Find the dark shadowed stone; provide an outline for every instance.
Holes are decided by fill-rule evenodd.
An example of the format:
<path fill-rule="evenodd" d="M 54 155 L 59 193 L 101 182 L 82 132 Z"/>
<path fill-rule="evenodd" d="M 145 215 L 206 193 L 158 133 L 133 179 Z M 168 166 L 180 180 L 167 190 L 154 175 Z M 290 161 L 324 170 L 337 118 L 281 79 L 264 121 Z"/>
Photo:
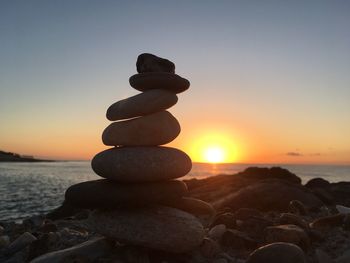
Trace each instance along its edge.
<path fill-rule="evenodd" d="M 190 85 L 190 83 L 187 79 L 183 78 L 178 75 L 170 73 L 158 72 L 152 72 L 150 73 L 142 73 L 131 76 L 129 80 L 130 85 L 137 90 L 141 91 L 145 91 L 155 89 L 161 89 L 169 91 L 176 93 L 180 93 L 188 89 Z"/>
<path fill-rule="evenodd" d="M 346 217 L 346 215 L 344 214 L 334 214 L 336 215 L 332 215 L 319 218 L 315 219 L 314 221 L 310 223 L 310 227 L 316 229 L 325 229 L 334 227 L 338 227 L 342 226 Z"/>
<path fill-rule="evenodd" d="M 221 239 L 221 243 L 224 247 L 234 249 L 240 249 L 255 248 L 257 244 L 257 242 L 251 238 L 245 233 L 234 229 L 228 229 L 223 235 Z"/>
<path fill-rule="evenodd" d="M 314 208 L 320 208 L 323 204 L 310 190 L 300 185 L 280 180 L 265 180 L 248 186 L 221 199 L 213 203 L 214 207 L 223 207 L 228 206 L 235 210 L 236 210 L 242 207 L 254 208 L 263 211 L 287 211 L 290 200 L 298 200 L 305 204 L 307 207 Z"/>
<path fill-rule="evenodd" d="M 169 143 L 177 137 L 181 130 L 180 125 L 174 116 L 167 111 L 162 111 L 156 113 L 124 121 L 115 122 L 109 125 L 104 131 L 102 135 L 103 144 L 111 146 L 154 146 Z"/>
<path fill-rule="evenodd" d="M 249 178 L 261 180 L 268 179 L 277 179 L 289 181 L 289 182 L 299 184 L 301 183 L 301 179 L 297 176 L 286 169 L 279 167 L 266 168 L 256 167 L 250 167 L 241 172 L 236 175 L 243 176 L 246 178 Z"/>
<path fill-rule="evenodd" d="M 137 183 L 119 183 L 105 179 L 97 180 L 79 183 L 69 187 L 66 191 L 65 196 L 66 202 L 74 206 L 82 208 L 88 208 L 92 209 L 97 208 L 113 208 L 127 206 L 138 206 L 164 202 L 174 200 L 172 199 L 177 199 L 186 194 L 187 190 L 186 185 L 181 181 L 174 180 L 157 182 Z"/>
<path fill-rule="evenodd" d="M 137 70 L 138 73 L 153 72 L 162 72 L 175 73 L 175 64 L 167 59 L 162 58 L 148 53 L 143 53 L 138 56 L 136 64 Z"/>
<path fill-rule="evenodd" d="M 92 169 L 100 176 L 108 179 L 125 182 L 141 182 L 165 180 L 181 177 L 187 174 L 192 169 L 192 163 L 190 157 L 185 153 L 177 149 L 168 147 L 121 147 L 117 148 L 112 148 L 99 153 L 92 159 Z"/>
<path fill-rule="evenodd" d="M 213 217 L 215 213 L 215 209 L 208 203 L 201 200 L 189 197 L 181 197 L 183 198 L 171 199 L 170 199 L 162 203 L 163 204 L 167 206 L 179 209 L 190 213 L 197 216 L 204 216 Z"/>
<path fill-rule="evenodd" d="M 265 241 L 268 243 L 283 242 L 292 243 L 299 246 L 300 247 L 305 251 L 310 247 L 310 240 L 308 236 L 304 230 L 298 226 L 292 224 L 288 224 L 286 225 L 270 226 L 265 229 Z"/>
<path fill-rule="evenodd" d="M 326 180 L 322 178 L 314 178 L 310 180 L 305 184 L 306 187 L 311 188 L 328 188 L 331 184 Z"/>
<path fill-rule="evenodd" d="M 228 228 L 235 228 L 236 226 L 236 219 L 233 213 L 227 212 L 226 213 L 218 214 L 214 219 L 211 225 L 211 227 L 215 227 L 213 226 L 218 225 L 222 224 L 226 226 Z"/>
<path fill-rule="evenodd" d="M 151 114 L 156 112 L 165 110 L 176 104 L 179 98 L 172 92 L 160 89 L 153 89 L 148 91 L 144 92 L 117 102 L 111 105 L 108 109 L 106 115 L 107 119 L 113 121 L 122 119 L 126 119 Z"/>
<path fill-rule="evenodd" d="M 110 254 L 113 248 L 112 244 L 104 238 L 99 237 L 85 242 L 69 248 L 48 253 L 40 256 L 31 261 L 33 263 L 51 263 L 72 262 L 94 262 L 98 259 Z"/>
<path fill-rule="evenodd" d="M 291 200 L 289 204 L 289 208 L 288 208 L 290 212 L 295 214 L 302 215 L 306 215 L 307 213 L 307 209 L 303 203 L 298 200 Z"/>
<path fill-rule="evenodd" d="M 303 263 L 307 263 L 306 258 L 304 252 L 297 246 L 293 244 L 288 243 L 278 242 L 261 247 L 255 250 L 249 257 L 246 263 Z"/>
<path fill-rule="evenodd" d="M 108 212 L 101 212 L 97 211 L 93 212 L 87 222 L 91 229 L 107 237 L 115 239 L 123 243 L 176 253 L 181 253 L 193 250 L 200 245 L 204 237 L 204 229 L 200 222 L 192 215 L 174 208 L 157 206 L 137 209 L 127 209 L 115 210 Z"/>
<path fill-rule="evenodd" d="M 245 220 L 252 217 L 262 217 L 263 215 L 259 210 L 250 208 L 241 208 L 236 211 L 235 212 L 235 218 L 238 220 Z"/>

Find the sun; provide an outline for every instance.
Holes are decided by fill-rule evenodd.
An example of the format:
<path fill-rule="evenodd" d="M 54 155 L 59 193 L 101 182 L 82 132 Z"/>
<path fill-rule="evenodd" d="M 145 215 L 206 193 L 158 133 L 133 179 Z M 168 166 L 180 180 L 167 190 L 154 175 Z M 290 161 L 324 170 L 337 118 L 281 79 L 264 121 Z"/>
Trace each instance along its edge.
<path fill-rule="evenodd" d="M 224 161 L 225 159 L 225 153 L 223 149 L 219 147 L 210 147 L 206 149 L 205 149 L 204 153 L 204 157 L 206 161 L 206 162 L 211 163 L 220 163 Z"/>
<path fill-rule="evenodd" d="M 230 134 L 222 132 L 205 131 L 204 133 L 195 134 L 188 143 L 188 149 L 187 151 L 193 161 L 193 162 L 208 163 L 233 163 L 238 161 L 241 153 L 241 148 L 237 140 Z"/>

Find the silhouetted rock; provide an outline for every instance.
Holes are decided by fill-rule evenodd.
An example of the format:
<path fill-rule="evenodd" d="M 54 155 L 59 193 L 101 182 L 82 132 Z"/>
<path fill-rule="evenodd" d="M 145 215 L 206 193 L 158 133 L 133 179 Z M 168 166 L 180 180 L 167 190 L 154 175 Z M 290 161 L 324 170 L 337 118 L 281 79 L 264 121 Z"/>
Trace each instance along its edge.
<path fill-rule="evenodd" d="M 188 192 L 186 186 L 183 182 L 174 180 L 167 181 L 140 183 L 120 183 L 105 179 L 84 182 L 73 185 L 67 189 L 65 194 L 66 202 L 74 206 L 82 208 L 99 209 L 109 209 L 121 207 L 136 206 L 165 203 L 165 202 L 180 198 Z"/>
<path fill-rule="evenodd" d="M 138 73 L 155 72 L 162 72 L 175 73 L 175 64 L 169 60 L 147 53 L 143 53 L 138 56 L 136 64 L 137 70 Z"/>
<path fill-rule="evenodd" d="M 165 110 L 176 104 L 179 98 L 172 92 L 167 91 L 162 89 L 151 89 L 153 90 L 146 91 L 136 95 L 117 102 L 111 105 L 108 109 L 106 115 L 107 119 L 111 121 L 136 117 L 143 116 Z"/>
<path fill-rule="evenodd" d="M 265 180 L 248 186 L 238 191 L 228 195 L 214 202 L 213 201 L 214 207 L 223 207 L 227 206 L 232 208 L 234 210 L 244 207 L 257 209 L 263 211 L 275 210 L 276 211 L 287 211 L 288 209 L 289 202 L 293 200 L 298 200 L 305 204 L 307 207 L 314 208 L 318 208 L 324 204 L 308 189 L 300 185 L 280 180 Z"/>
<path fill-rule="evenodd" d="M 144 73 L 136 74 L 130 77 L 129 82 L 131 86 L 137 90 L 142 91 L 146 91 L 154 89 L 161 89 L 176 93 L 180 93 L 188 89 L 190 85 L 190 83 L 187 79 L 183 78 L 178 75 L 170 73 L 160 72 L 151 72 L 149 73 Z"/>
<path fill-rule="evenodd" d="M 294 183 L 299 184 L 301 183 L 301 179 L 297 176 L 286 169 L 279 167 L 266 168 L 256 167 L 250 167 L 241 172 L 236 175 L 257 179 L 279 179 L 288 181 Z"/>
<path fill-rule="evenodd" d="M 326 180 L 322 178 L 314 178 L 310 180 L 305 184 L 306 187 L 311 188 L 328 188 L 331 184 Z"/>
<path fill-rule="evenodd" d="M 151 146 L 167 144 L 176 138 L 179 134 L 181 129 L 180 125 L 174 116 L 167 111 L 161 111 L 159 112 L 129 120 L 115 122 L 109 125 L 104 131 L 102 135 L 103 144 L 111 146 Z"/>
<path fill-rule="evenodd" d="M 190 157 L 185 153 L 175 148 L 155 146 L 153 147 L 140 147 L 121 147 L 109 149 L 101 152 L 94 157 L 91 164 L 95 173 L 102 177 L 113 180 L 123 182 L 141 182 L 167 180 L 184 176 L 192 169 L 192 163 Z"/>

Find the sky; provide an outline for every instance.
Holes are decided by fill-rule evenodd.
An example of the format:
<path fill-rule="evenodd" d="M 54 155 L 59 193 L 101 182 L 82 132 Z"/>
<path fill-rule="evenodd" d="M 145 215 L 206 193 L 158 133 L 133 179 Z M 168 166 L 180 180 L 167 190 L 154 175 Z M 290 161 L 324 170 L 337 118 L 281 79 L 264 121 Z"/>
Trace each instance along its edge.
<path fill-rule="evenodd" d="M 106 110 L 112 103 L 139 93 L 128 84 L 129 77 L 136 73 L 135 63 L 138 55 L 146 51 L 169 59 L 176 64 L 176 73 L 191 81 L 190 90 L 180 94 L 178 103 L 169 110 L 180 122 L 182 131 L 178 138 L 169 144 L 188 153 L 194 161 L 203 161 L 200 155 L 210 145 L 224 149 L 227 153 L 226 162 L 259 163 L 297 163 L 350 164 L 350 1 L 244 1 L 103 1 L 75 0 L 47 1 L 4 0 L 0 2 L 0 149 L 40 157 L 70 160 L 87 160 L 108 146 L 102 145 L 101 134 L 109 122 L 105 117 Z"/>

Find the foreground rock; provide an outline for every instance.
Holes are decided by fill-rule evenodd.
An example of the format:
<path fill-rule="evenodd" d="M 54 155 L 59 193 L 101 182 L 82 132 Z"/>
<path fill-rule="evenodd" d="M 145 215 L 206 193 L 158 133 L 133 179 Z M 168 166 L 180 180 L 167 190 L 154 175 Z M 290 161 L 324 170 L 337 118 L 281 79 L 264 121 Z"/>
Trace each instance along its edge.
<path fill-rule="evenodd" d="M 167 144 L 176 138 L 179 134 L 181 129 L 180 125 L 173 115 L 167 111 L 163 111 L 129 120 L 111 123 L 105 130 L 102 135 L 102 140 L 105 145 L 116 146 L 150 146 Z"/>
<path fill-rule="evenodd" d="M 246 263 L 303 263 L 307 263 L 306 258 L 304 252 L 297 246 L 293 244 L 280 242 L 279 243 L 275 243 L 264 246 L 259 248 L 252 253 L 249 257 Z"/>
<path fill-rule="evenodd" d="M 56 251 L 49 253 L 43 255 L 32 260 L 31 263 L 50 263 L 73 262 L 91 262 L 97 259 L 109 254 L 113 248 L 112 244 L 105 239 L 106 238 L 95 238 L 78 245 L 62 250 Z"/>
<path fill-rule="evenodd" d="M 173 208 L 161 207 L 152 207 L 148 208 L 141 208 L 137 210 L 116 210 L 108 212 L 101 212 L 95 211 L 89 218 L 87 222 L 89 226 L 95 231 L 103 235 L 132 245 L 136 245 L 153 249 L 176 253 L 181 253 L 193 250 L 200 245 L 204 237 L 204 230 L 202 224 L 193 216 L 185 212 Z"/>
<path fill-rule="evenodd" d="M 108 109 L 106 115 L 107 119 L 111 121 L 119 120 L 148 115 L 161 111 L 165 110 L 176 104 L 179 98 L 173 93 L 165 90 L 159 89 L 153 89 L 119 101 L 111 105 Z M 142 107 L 139 106 L 142 105 Z"/>
<path fill-rule="evenodd" d="M 109 149 L 101 152 L 94 157 L 91 164 L 95 173 L 102 177 L 116 181 L 127 182 L 139 182 L 156 181 L 173 179 L 184 176 L 191 170 L 192 166 L 191 160 L 187 154 L 177 149 L 168 147 L 160 147 L 122 147 Z"/>
<path fill-rule="evenodd" d="M 76 207 L 93 209 L 98 208 L 102 209 L 107 208 L 115 208 L 129 206 L 138 206 L 163 203 L 168 203 L 175 199 L 179 199 L 187 193 L 186 185 L 181 181 L 172 180 L 168 181 L 141 183 L 119 183 L 104 179 L 89 181 L 73 185 L 66 190 L 65 199 L 68 203 Z"/>

